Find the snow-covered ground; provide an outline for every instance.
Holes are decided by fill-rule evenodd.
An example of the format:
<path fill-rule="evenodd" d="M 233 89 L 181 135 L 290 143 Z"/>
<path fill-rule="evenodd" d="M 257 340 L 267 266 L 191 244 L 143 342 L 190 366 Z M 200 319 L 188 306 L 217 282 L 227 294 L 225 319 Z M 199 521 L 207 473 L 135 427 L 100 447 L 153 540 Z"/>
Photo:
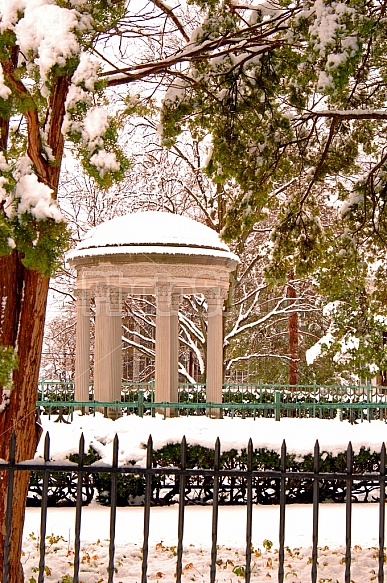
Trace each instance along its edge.
<path fill-rule="evenodd" d="M 312 450 L 317 437 L 322 449 L 334 452 L 343 451 L 350 439 L 356 452 L 362 445 L 378 452 L 386 434 L 386 424 L 380 421 L 353 425 L 337 421 L 283 419 L 280 423 L 270 419 L 250 420 L 235 419 L 212 420 L 202 417 L 172 419 L 125 417 L 113 422 L 99 415 L 92 417 L 76 415 L 71 425 L 58 424 L 43 418 L 44 429 L 50 432 L 53 458 L 60 459 L 77 450 L 80 432 L 84 432 L 86 444 L 93 443 L 107 463 L 111 462 L 111 444 L 116 431 L 120 438 L 120 461 L 137 458 L 139 465 L 144 463 L 144 444 L 151 433 L 156 447 L 172 441 L 179 441 L 185 433 L 188 442 L 212 446 L 218 435 L 224 449 L 244 447 L 251 436 L 255 446 L 264 445 L 278 451 L 284 438 L 290 451 L 301 454 Z M 94 503 L 83 509 L 81 534 L 82 542 L 80 581 L 87 583 L 107 582 L 109 510 Z M 246 509 L 242 507 L 219 507 L 217 582 L 236 583 L 243 580 L 246 520 Z M 378 567 L 378 504 L 359 504 L 353 506 L 351 580 L 355 583 L 375 581 Z M 305 583 L 310 580 L 312 531 L 312 508 L 308 505 L 289 505 L 286 510 L 285 555 L 285 581 L 292 583 Z M 318 582 L 343 582 L 345 563 L 345 507 L 340 504 L 322 504 L 320 508 Z M 177 532 L 177 507 L 151 508 L 148 581 L 175 581 Z M 184 532 L 183 581 L 208 581 L 211 543 L 211 507 L 187 507 Z M 115 581 L 125 583 L 140 582 L 141 574 L 143 509 L 138 507 L 118 508 L 117 515 Z M 64 583 L 72 575 L 74 532 L 74 509 L 53 508 L 48 510 L 46 582 Z M 279 509 L 275 506 L 255 506 L 253 512 L 253 532 L 252 581 L 259 583 L 277 579 Z M 40 510 L 31 508 L 27 510 L 23 559 L 27 581 L 33 583 L 37 576 Z M 37 455 L 42 455 L 42 444 Z"/>

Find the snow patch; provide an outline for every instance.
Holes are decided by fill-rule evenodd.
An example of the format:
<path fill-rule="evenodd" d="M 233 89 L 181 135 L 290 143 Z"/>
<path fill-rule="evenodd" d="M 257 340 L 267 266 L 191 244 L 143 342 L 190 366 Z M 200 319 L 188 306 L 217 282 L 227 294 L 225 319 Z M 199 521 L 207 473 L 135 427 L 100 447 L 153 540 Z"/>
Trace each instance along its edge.
<path fill-rule="evenodd" d="M 2 202 L 6 200 L 8 195 L 8 193 L 4 186 L 8 181 L 7 180 L 5 177 L 0 177 L 0 202 Z"/>
<path fill-rule="evenodd" d="M 217 249 L 230 253 L 228 246 L 223 242 L 215 231 L 205 225 L 187 217 L 170 213 L 157 211 L 148 211 L 124 215 L 105 222 L 89 231 L 81 242 L 77 245 L 76 252 L 86 249 L 112 246 L 151 245 L 172 245 L 176 246 L 175 252 L 180 252 L 180 247 L 191 247 Z M 196 253 L 196 249 L 190 250 Z M 121 252 L 118 248 L 116 252 Z"/>
<path fill-rule="evenodd" d="M 12 217 L 16 212 L 19 216 L 25 213 L 29 213 L 38 220 L 43 220 L 49 218 L 53 219 L 58 222 L 64 219 L 56 202 L 51 195 L 53 191 L 46 185 L 39 181 L 37 176 L 32 171 L 31 162 L 28 157 L 24 157 L 19 160 L 17 171 L 14 173 L 17 180 L 15 191 L 10 197 L 9 195 L 5 211 L 7 216 Z"/>
<path fill-rule="evenodd" d="M 334 339 L 331 333 L 327 333 L 326 335 L 322 337 L 319 341 L 306 351 L 306 361 L 308 365 L 312 365 L 314 362 L 321 354 L 323 346 L 327 346 L 329 348 L 334 341 Z"/>
<path fill-rule="evenodd" d="M 1 16 L 0 25 L 0 30 L 2 34 L 6 30 L 13 30 L 16 23 L 17 23 L 20 13 L 23 13 L 25 8 L 27 4 L 27 0 L 12 0 L 12 2 L 9 0 L 0 0 L 0 12 Z"/>
<path fill-rule="evenodd" d="M 4 100 L 8 99 L 12 92 L 10 88 L 5 85 L 5 82 L 3 69 L 1 63 L 0 65 L 0 98 Z"/>
<path fill-rule="evenodd" d="M 116 171 L 120 170 L 120 165 L 118 161 L 114 152 L 108 152 L 105 150 L 100 150 L 99 152 L 93 155 L 90 159 L 91 164 L 95 165 L 99 170 L 99 175 L 103 178 L 107 172 Z"/>
<path fill-rule="evenodd" d="M 385 425 L 379 421 L 369 423 L 351 424 L 337 420 L 325 420 L 316 418 L 300 419 L 283 418 L 280 422 L 266 418 L 251 419 L 227 418 L 216 420 L 205 417 L 181 417 L 165 419 L 160 415 L 140 417 L 133 415 L 125 416 L 113 421 L 100 414 L 82 416 L 79 412 L 74 412 L 73 420 L 70 425 L 57 424 L 55 419 L 44 415 L 41 419 L 44 430 L 49 432 L 51 444 L 51 460 L 64 460 L 72 453 L 78 453 L 80 435 L 84 434 L 86 451 L 91 444 L 102 457 L 102 462 L 111 465 L 114 437 L 117 432 L 119 439 L 119 466 L 135 460 L 137 465 L 145 467 L 146 461 L 146 445 L 149 435 L 153 436 L 154 449 L 158 449 L 169 443 L 180 443 L 185 434 L 189 445 L 201 445 L 212 449 L 218 436 L 220 440 L 222 452 L 232 449 L 241 451 L 252 437 L 254 448 L 265 448 L 279 453 L 283 439 L 286 440 L 288 453 L 303 456 L 313 452 L 315 440 L 319 440 L 321 450 L 336 455 L 346 450 L 349 440 L 356 454 L 363 447 L 379 453 L 385 437 Z M 43 457 L 44 439 L 41 438 L 36 457 Z"/>
<path fill-rule="evenodd" d="M 98 73 L 100 68 L 100 64 L 87 53 L 82 53 L 80 57 L 80 62 L 76 70 L 73 75 L 72 79 L 72 83 L 75 85 L 84 84 L 85 88 L 89 91 L 94 92 L 95 85 L 99 78 Z"/>
<path fill-rule="evenodd" d="M 342 219 L 343 218 L 350 212 L 353 207 L 362 205 L 364 202 L 364 193 L 357 191 L 351 193 L 347 201 L 344 202 L 339 212 L 339 213 Z"/>
<path fill-rule="evenodd" d="M 16 197 L 20 199 L 18 206 L 18 214 L 20 215 L 26 212 L 31 213 L 37 220 L 51 218 L 57 221 L 62 220 L 62 215 L 56 203 L 51 196 L 52 191 L 48 186 L 38 181 L 36 174 L 29 174 L 21 177 L 16 186 Z"/>
<path fill-rule="evenodd" d="M 11 391 L 4 388 L 2 390 L 0 405 L 0 413 L 5 410 L 5 409 L 9 404 L 10 399 L 10 395 Z"/>
<path fill-rule="evenodd" d="M 78 55 L 80 47 L 74 31 L 80 27 L 79 15 L 76 11 L 61 7 L 52 3 L 36 0 L 28 2 L 23 16 L 14 28 L 21 51 L 29 58 L 31 53 L 37 56 L 36 62 L 38 64 L 42 81 L 46 81 L 50 70 L 54 65 L 64 66 L 69 57 Z"/>
<path fill-rule="evenodd" d="M 7 162 L 3 152 L 0 152 L 0 171 L 5 172 L 10 170 L 10 168 Z"/>
<path fill-rule="evenodd" d="M 84 141 L 89 143 L 89 148 L 92 149 L 97 145 L 102 145 L 102 140 L 101 136 L 105 133 L 108 128 L 109 124 L 108 114 L 105 108 L 101 107 L 92 107 L 87 113 L 83 121 L 83 137 Z"/>

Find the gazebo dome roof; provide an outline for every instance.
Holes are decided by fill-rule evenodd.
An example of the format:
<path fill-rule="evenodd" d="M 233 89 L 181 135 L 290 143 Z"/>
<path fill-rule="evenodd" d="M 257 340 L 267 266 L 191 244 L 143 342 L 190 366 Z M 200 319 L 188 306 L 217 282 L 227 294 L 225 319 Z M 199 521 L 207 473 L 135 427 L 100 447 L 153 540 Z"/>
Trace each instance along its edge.
<path fill-rule="evenodd" d="M 153 211 L 143 211 L 116 217 L 99 225 L 88 232 L 80 243 L 68 255 L 68 259 L 72 260 L 84 257 L 119 254 L 125 253 L 136 254 L 142 253 L 207 255 L 217 257 L 228 257 L 240 262 L 214 230 L 188 217 L 167 212 Z"/>

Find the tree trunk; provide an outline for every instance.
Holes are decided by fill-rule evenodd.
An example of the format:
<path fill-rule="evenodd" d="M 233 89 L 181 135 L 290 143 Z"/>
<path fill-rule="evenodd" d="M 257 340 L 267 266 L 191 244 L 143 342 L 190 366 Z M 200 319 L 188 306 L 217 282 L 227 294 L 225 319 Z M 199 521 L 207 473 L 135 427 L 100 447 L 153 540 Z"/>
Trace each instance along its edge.
<path fill-rule="evenodd" d="M 289 346 L 289 355 L 290 359 L 289 364 L 289 385 L 297 385 L 299 380 L 299 342 L 298 319 L 298 312 L 296 311 L 289 315 L 288 322 Z M 296 290 L 294 284 L 294 272 L 292 269 L 288 274 L 287 297 L 289 300 L 289 307 L 291 307 L 295 304 L 296 294 Z"/>
<path fill-rule="evenodd" d="M 8 256 L 0 257 L 0 346 L 12 348 L 18 357 L 18 367 L 13 373 L 13 384 L 9 399 L 4 409 L 3 396 L 4 388 L 0 386 L 0 425 L 0 457 L 9 461 L 9 444 L 12 431 L 16 432 L 16 462 L 34 458 L 41 431 L 36 422 L 36 400 L 49 282 L 49 278 L 36 271 L 24 268 L 21 254 L 15 250 Z M 65 111 L 65 103 L 71 79 L 68 75 L 57 79 L 53 87 L 43 128 L 38 114 L 38 108 L 32 107 L 24 112 L 28 134 L 28 143 L 27 152 L 39 180 L 51 188 L 56 199 L 64 145 L 64 137 L 61 130 Z M 24 471 L 15 473 L 15 479 L 12 503 L 12 529 L 9 560 L 8 583 L 21 583 L 24 578 L 20 561 L 26 497 L 30 475 Z M 0 580 L 4 579 L 4 558 L 5 524 L 7 492 L 7 478 L 4 471 L 0 477 Z M 28 94 L 28 90 L 14 74 L 17 61 L 18 48 L 11 52 L 11 60 L 2 61 L 3 71 L 12 89 L 24 97 Z M 8 120 L 4 119 L 1 123 L 0 150 L 7 151 Z M 42 145 L 41 134 L 42 129 L 46 132 L 48 145 L 56 162 L 55 165 L 48 161 Z"/>
<path fill-rule="evenodd" d="M 33 458 L 40 435 L 40 429 L 36 422 L 36 402 L 39 371 L 49 279 L 38 272 L 25 269 L 21 263 L 19 255 L 15 251 L 12 255 L 0 258 L 0 285 L 3 300 L 1 306 L 1 327 L 0 343 L 6 346 L 17 347 L 18 367 L 13 374 L 13 386 L 8 403 L 0 415 L 0 458 L 9 460 L 9 443 L 11 434 L 14 430 L 17 436 L 16 449 L 16 462 Z M 25 503 L 29 480 L 29 472 L 16 472 L 12 508 L 12 530 L 10 550 L 8 583 L 22 583 L 23 575 L 20 559 L 25 508 Z M 5 535 L 5 522 L 7 487 L 6 472 L 2 472 L 0 483 L 0 579 L 2 579 Z M 0 398 L 4 389 L 0 387 Z"/>

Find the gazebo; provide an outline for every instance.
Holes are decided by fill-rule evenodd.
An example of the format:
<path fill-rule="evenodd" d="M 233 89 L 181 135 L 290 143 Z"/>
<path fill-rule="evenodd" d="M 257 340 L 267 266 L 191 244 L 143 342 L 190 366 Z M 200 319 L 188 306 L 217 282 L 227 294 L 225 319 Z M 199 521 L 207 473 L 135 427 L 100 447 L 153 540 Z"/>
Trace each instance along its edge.
<path fill-rule="evenodd" d="M 90 302 L 94 297 L 95 307 L 94 396 L 96 401 L 120 401 L 122 372 L 121 353 L 122 334 L 121 329 L 122 300 L 127 295 L 156 295 L 155 401 L 176 403 L 178 399 L 178 321 L 179 303 L 183 294 L 204 294 L 208 307 L 207 336 L 207 367 L 206 400 L 218 404 L 222 398 L 223 358 L 223 305 L 229 289 L 230 274 L 240 262 L 214 230 L 190 218 L 165 212 L 148 211 L 119 216 L 92 229 L 67 257 L 69 263 L 76 271 L 77 322 L 76 329 L 75 401 L 89 401 L 90 355 Z"/>

